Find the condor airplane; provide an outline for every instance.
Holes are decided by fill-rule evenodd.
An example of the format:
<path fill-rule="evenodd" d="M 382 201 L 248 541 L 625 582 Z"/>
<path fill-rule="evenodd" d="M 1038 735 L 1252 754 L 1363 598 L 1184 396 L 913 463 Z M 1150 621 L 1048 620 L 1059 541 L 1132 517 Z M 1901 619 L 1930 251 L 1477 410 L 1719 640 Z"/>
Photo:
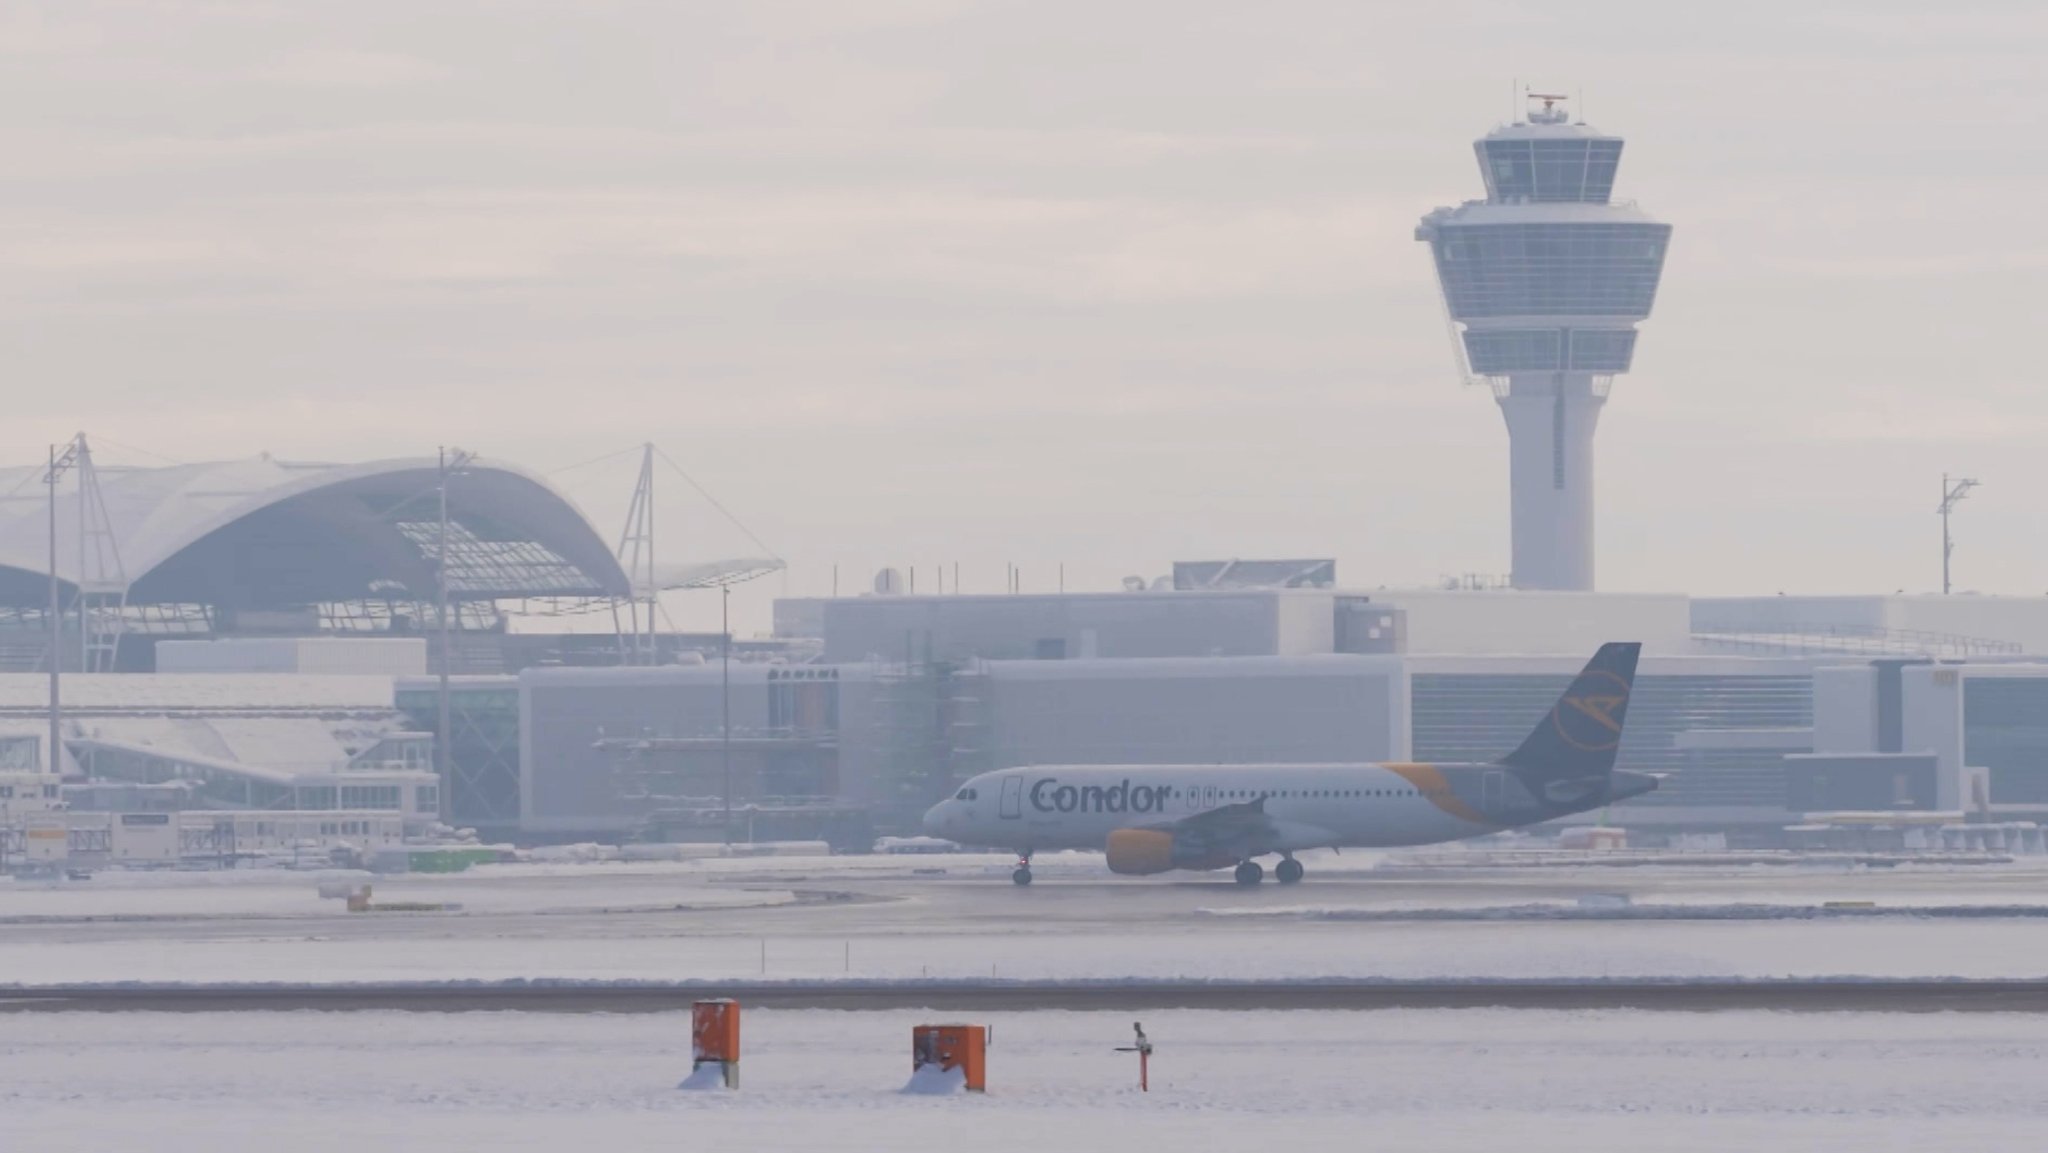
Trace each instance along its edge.
<path fill-rule="evenodd" d="M 1659 780 L 1650 775 L 1613 769 L 1640 649 L 1637 643 L 1604 645 L 1517 749 L 1491 764 L 1040 765 L 1005 769 L 976 776 L 925 815 L 926 830 L 955 841 L 1015 849 L 1020 855 L 1013 882 L 1031 883 L 1030 859 L 1037 850 L 1102 849 L 1115 873 L 1141 875 L 1177 870 L 1213 870 L 1234 866 L 1238 883 L 1256 886 L 1265 876 L 1257 857 L 1279 855 L 1275 875 L 1282 884 L 1296 883 L 1305 873 L 1294 853 L 1317 848 L 1408 846 L 1457 840 L 1582 812 L 1653 791 Z"/>

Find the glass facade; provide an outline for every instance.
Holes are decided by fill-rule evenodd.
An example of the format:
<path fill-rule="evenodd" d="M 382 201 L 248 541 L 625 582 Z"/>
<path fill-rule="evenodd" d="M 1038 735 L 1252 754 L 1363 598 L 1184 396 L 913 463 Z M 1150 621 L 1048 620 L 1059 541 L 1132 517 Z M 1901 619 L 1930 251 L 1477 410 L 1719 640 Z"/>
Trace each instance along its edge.
<path fill-rule="evenodd" d="M 521 721 L 517 678 L 508 677 L 486 685 L 472 681 L 455 683 L 450 690 L 450 779 L 445 784 L 448 802 L 447 818 L 458 824 L 501 828 L 517 823 L 521 815 L 519 726 Z M 395 704 L 415 730 L 431 734 L 439 728 L 437 688 L 422 682 L 404 684 L 395 693 Z"/>
<path fill-rule="evenodd" d="M 1679 734 L 1704 730 L 1809 728 L 1812 723 L 1811 678 L 1804 676 L 1642 676 L 1636 680 L 1617 768 L 1673 774 L 1655 792 L 1626 803 L 1631 806 L 1755 806 L 1783 809 L 1788 794 L 1784 754 L 1805 749 L 1688 750 L 1677 747 Z M 1416 674 L 1412 679 L 1412 751 L 1418 761 L 1491 761 L 1514 749 L 1569 685 L 1571 675 L 1494 675 Z"/>
<path fill-rule="evenodd" d="M 769 676 L 769 731 L 778 734 L 813 735 L 836 734 L 839 727 L 838 669 L 830 668 L 798 668 L 783 670 L 771 670 Z"/>
<path fill-rule="evenodd" d="M 0 771 L 13 772 L 37 772 L 42 771 L 39 737 L 6 737 L 0 739 Z"/>
<path fill-rule="evenodd" d="M 461 523 L 451 521 L 448 530 L 448 585 L 451 595 L 461 597 L 586 596 L 603 585 L 544 544 L 522 538 L 475 515 L 465 514 Z M 440 523 L 436 521 L 397 521 L 393 527 L 413 544 L 428 563 L 437 563 L 440 544 Z"/>
<path fill-rule="evenodd" d="M 395 786 L 340 786 L 340 808 L 353 810 L 360 809 L 397 810 L 402 808 L 401 788 Z"/>
<path fill-rule="evenodd" d="M 1963 686 L 1964 761 L 1968 766 L 1989 769 L 1992 804 L 2048 804 L 2048 677 L 1964 677 Z"/>
<path fill-rule="evenodd" d="M 1661 223 L 1559 223 L 1445 224 L 1438 229 L 1431 244 L 1451 315 L 1458 320 L 1524 316 L 1609 316 L 1641 319 L 1651 313 L 1671 227 Z"/>
<path fill-rule="evenodd" d="M 1555 140 L 1499 139 L 1482 140 L 1478 145 L 1488 187 L 1495 202 L 1566 202 L 1607 203 L 1611 196 L 1623 145 L 1620 139 L 1559 139 Z"/>
<path fill-rule="evenodd" d="M 1485 376 L 1542 371 L 1571 371 L 1612 374 L 1628 371 L 1637 332 L 1630 330 L 1517 329 L 1507 330 L 1465 331 L 1464 338 L 1472 370 Z"/>

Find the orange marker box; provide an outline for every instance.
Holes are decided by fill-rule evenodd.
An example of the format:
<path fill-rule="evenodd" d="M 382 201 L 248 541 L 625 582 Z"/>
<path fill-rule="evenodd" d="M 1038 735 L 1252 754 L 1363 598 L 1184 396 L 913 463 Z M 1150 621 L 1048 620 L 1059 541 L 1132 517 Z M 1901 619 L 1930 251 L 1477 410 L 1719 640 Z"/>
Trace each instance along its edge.
<path fill-rule="evenodd" d="M 737 1088 L 740 1050 L 740 1007 L 737 1002 L 727 999 L 694 1002 L 692 1019 L 693 1070 L 709 1062 L 721 1065 L 726 1088 Z"/>
<path fill-rule="evenodd" d="M 987 1044 L 987 1028 L 979 1025 L 952 1024 L 915 1026 L 913 1032 L 913 1072 L 928 1066 L 936 1066 L 942 1070 L 960 1069 L 963 1073 L 965 1090 L 985 1093 L 986 1085 L 985 1055 Z"/>

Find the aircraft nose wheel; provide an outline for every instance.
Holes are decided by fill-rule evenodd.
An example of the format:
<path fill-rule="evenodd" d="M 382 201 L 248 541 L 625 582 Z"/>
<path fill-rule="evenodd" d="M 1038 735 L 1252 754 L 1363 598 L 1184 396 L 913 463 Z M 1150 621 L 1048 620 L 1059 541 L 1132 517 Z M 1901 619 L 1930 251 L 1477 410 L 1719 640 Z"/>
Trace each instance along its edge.
<path fill-rule="evenodd" d="M 1011 878 L 1014 885 L 1021 887 L 1030 885 L 1033 879 L 1030 867 L 1030 854 L 1025 854 L 1020 856 L 1017 866 L 1014 870 Z"/>
<path fill-rule="evenodd" d="M 1279 883 L 1286 885 L 1298 883 L 1304 876 L 1304 867 L 1296 860 L 1292 858 L 1285 858 L 1275 868 L 1275 876 Z"/>
<path fill-rule="evenodd" d="M 1237 866 L 1234 874 L 1235 880 L 1241 886 L 1257 886 L 1263 878 L 1264 872 L 1263 868 L 1256 861 L 1246 861 Z"/>

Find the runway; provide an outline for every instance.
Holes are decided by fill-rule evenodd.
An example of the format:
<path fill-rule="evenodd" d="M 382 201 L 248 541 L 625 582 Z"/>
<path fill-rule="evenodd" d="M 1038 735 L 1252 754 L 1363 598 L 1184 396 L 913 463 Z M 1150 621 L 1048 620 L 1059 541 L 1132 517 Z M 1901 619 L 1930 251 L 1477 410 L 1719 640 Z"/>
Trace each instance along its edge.
<path fill-rule="evenodd" d="M 1097 857 L 1041 858 L 1037 885 L 1012 887 L 1004 858 L 744 860 L 687 865 L 493 867 L 453 876 L 368 877 L 376 902 L 447 905 L 441 912 L 350 913 L 315 892 L 323 876 L 294 873 L 111 874 L 53 887 L 0 881 L 0 980 L 13 987 L 458 986 L 610 986 L 622 1002 L 641 996 L 615 987 L 771 986 L 788 997 L 791 983 L 866 982 L 870 989 L 831 996 L 883 998 L 876 985 L 980 986 L 1025 999 L 1017 983 L 1060 985 L 1059 997 L 1078 998 L 1075 982 L 1153 987 L 1151 1003 L 1196 1004 L 1186 982 L 1326 986 L 1287 997 L 1337 998 L 1329 982 L 1380 983 L 1345 995 L 1394 1005 L 1394 981 L 1412 998 L 1471 998 L 1471 982 L 1524 982 L 1526 998 L 1566 996 L 1533 988 L 1548 983 L 1860 979 L 1864 981 L 2048 980 L 2048 870 L 2038 867 L 1768 869 L 1719 868 L 1376 870 L 1371 857 L 1314 860 L 1306 883 L 1242 889 L 1225 877 L 1111 878 Z M 565 1006 L 595 1003 L 589 990 L 545 993 Z"/>
<path fill-rule="evenodd" d="M 918 982 L 905 984 L 864 982 L 704 983 L 659 985 L 515 984 L 492 986 L 389 985 L 50 987 L 0 994 L 0 1013 L 163 1012 L 412 1012 L 673 1013 L 699 998 L 731 998 L 750 1008 L 794 1010 L 982 1012 L 1199 1010 L 1338 1011 L 1458 1009 L 1839 1012 L 1967 1012 L 2048 1013 L 2048 981 L 1885 981 L 1831 980 L 1693 981 L 1594 980 L 1590 981 L 1395 981 Z"/>

